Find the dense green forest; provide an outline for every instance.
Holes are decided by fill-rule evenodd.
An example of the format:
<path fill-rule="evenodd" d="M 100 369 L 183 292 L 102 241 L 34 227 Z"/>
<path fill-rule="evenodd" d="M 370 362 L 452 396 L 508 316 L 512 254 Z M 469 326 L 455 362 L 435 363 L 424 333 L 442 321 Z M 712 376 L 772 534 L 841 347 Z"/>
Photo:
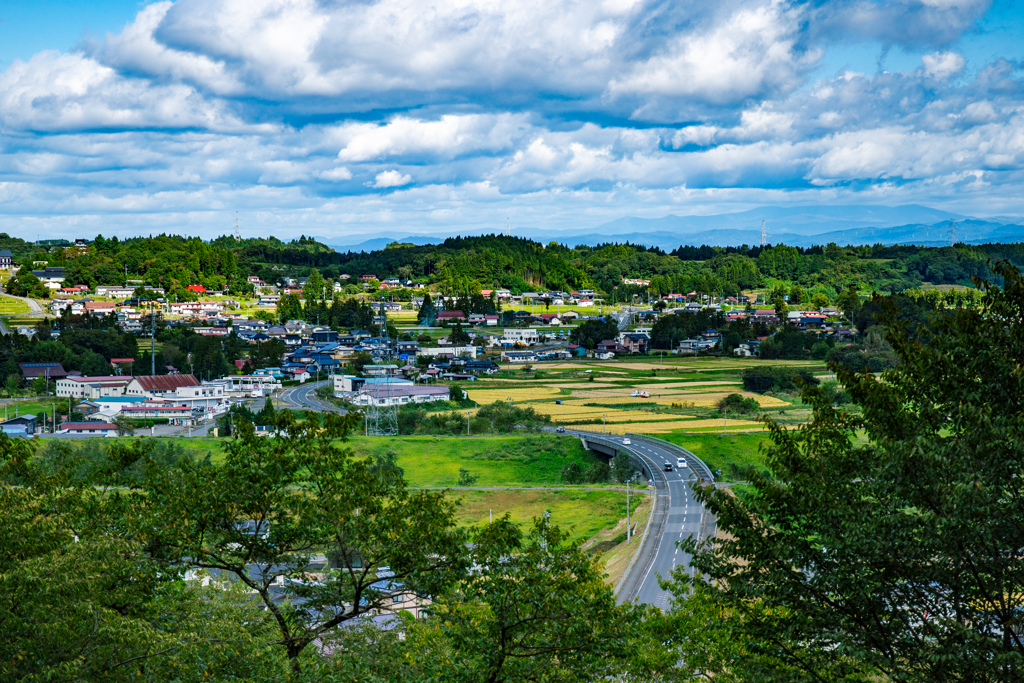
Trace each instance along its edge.
<path fill-rule="evenodd" d="M 286 242 L 273 238 L 237 240 L 226 235 L 207 243 L 198 238 L 163 235 L 125 239 L 98 237 L 87 249 L 35 246 L 20 240 L 0 239 L 0 247 L 8 243 L 22 262 L 43 261 L 66 268 L 67 284 L 124 284 L 126 279 L 164 288 L 179 300 L 196 297 L 184 288 L 194 284 L 238 294 L 253 291 L 246 278 L 253 274 L 272 284 L 287 276 L 307 276 L 315 269 L 323 279 L 346 282 L 352 293 L 364 291 L 355 284 L 362 275 L 411 279 L 430 285 L 447 294 L 472 294 L 483 288 L 507 288 L 518 294 L 525 291 L 595 289 L 612 301 L 630 300 L 635 295 L 685 294 L 691 292 L 728 296 L 752 289 L 776 289 L 798 286 L 810 298 L 820 293 L 831 302 L 852 286 L 859 292 L 900 292 L 927 284 L 971 286 L 973 276 L 988 277 L 990 264 L 1002 259 L 1024 266 L 1024 244 L 957 245 L 952 247 L 876 246 L 841 247 L 835 244 L 806 248 L 783 246 L 700 247 L 682 246 L 672 252 L 629 244 L 566 247 L 553 242 L 547 245 L 526 239 L 502 236 L 456 237 L 435 245 L 392 245 L 376 252 L 340 253 L 308 237 Z M 625 285 L 623 279 L 649 279 L 650 285 Z"/>

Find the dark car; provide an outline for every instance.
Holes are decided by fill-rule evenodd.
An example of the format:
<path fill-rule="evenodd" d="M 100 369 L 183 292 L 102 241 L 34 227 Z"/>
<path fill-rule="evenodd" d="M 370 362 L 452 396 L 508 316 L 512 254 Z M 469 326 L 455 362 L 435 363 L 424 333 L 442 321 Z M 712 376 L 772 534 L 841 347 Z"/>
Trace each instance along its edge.
<path fill-rule="evenodd" d="M 664 465 L 664 471 L 669 472 L 673 471 L 673 467 L 671 463 L 669 462 L 665 462 Z"/>

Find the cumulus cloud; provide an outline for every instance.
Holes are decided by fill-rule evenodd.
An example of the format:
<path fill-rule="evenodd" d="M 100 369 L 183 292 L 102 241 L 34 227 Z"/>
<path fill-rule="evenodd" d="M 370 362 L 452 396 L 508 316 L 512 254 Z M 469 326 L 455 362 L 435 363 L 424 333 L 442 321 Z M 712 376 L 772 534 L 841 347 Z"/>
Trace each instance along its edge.
<path fill-rule="evenodd" d="M 930 77 L 942 80 L 954 75 L 962 71 L 965 65 L 965 61 L 961 54 L 953 52 L 938 52 L 922 56 L 925 74 Z"/>
<path fill-rule="evenodd" d="M 71 53 L 44 52 L 10 66 L 0 77 L 0 214 L 21 225 L 47 219 L 63 225 L 130 225 L 127 216 L 146 216 L 146 225 L 194 227 L 206 236 L 242 206 L 306 234 L 316 234 L 304 221 L 322 221 L 325 235 L 336 226 L 406 223 L 502 226 L 509 207 L 541 223 L 569 227 L 624 215 L 716 210 L 716 202 L 845 201 L 961 201 L 984 196 L 986 208 L 1018 202 L 1015 186 L 1024 175 L 1024 86 L 1017 63 L 999 59 L 972 74 L 954 42 L 985 12 L 988 0 L 838 0 L 828 3 L 740 0 L 707 3 L 646 0 L 534 0 L 437 2 L 422 0 L 181 0 L 148 4 L 120 31 Z M 849 73 L 810 80 L 824 52 L 859 41 L 876 41 L 920 54 L 921 67 L 900 73 Z"/>
<path fill-rule="evenodd" d="M 387 188 L 400 187 L 408 184 L 412 182 L 411 176 L 407 174 L 403 174 L 396 170 L 389 170 L 377 174 L 371 187 L 378 188 Z"/>

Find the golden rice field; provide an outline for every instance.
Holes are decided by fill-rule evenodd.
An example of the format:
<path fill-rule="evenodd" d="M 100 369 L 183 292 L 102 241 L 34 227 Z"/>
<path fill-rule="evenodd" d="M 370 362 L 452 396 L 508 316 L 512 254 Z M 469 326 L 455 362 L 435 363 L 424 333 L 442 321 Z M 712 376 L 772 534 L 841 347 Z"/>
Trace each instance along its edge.
<path fill-rule="evenodd" d="M 713 407 L 726 396 L 735 392 L 746 398 L 754 398 L 761 407 L 782 407 L 788 404 L 780 399 L 751 393 L 740 390 L 725 392 L 703 393 L 663 393 L 646 398 L 640 398 L 630 397 L 628 390 L 615 392 L 595 391 L 591 392 L 577 391 L 573 392 L 571 400 L 566 401 L 566 405 L 579 405 L 585 402 L 591 402 L 598 400 L 603 403 L 621 403 L 636 406 L 648 404 L 668 405 L 677 404 L 696 407 Z"/>
<path fill-rule="evenodd" d="M 609 433 L 619 434 L 634 433 L 644 433 L 653 434 L 666 433 L 682 429 L 691 430 L 695 432 L 722 431 L 723 427 L 723 420 L 666 420 L 659 422 L 651 422 L 635 425 L 628 423 L 609 423 L 603 427 L 598 426 L 598 428 Z M 761 423 L 747 420 L 728 420 L 727 431 L 757 431 L 765 428 Z M 580 425 L 587 429 L 594 429 L 594 425 Z M 566 424 L 567 428 L 573 426 Z"/>
<path fill-rule="evenodd" d="M 552 397 L 560 393 L 558 389 L 550 386 L 531 387 L 500 389 L 469 389 L 467 393 L 470 399 L 481 404 L 488 404 L 498 401 L 505 401 L 510 399 L 514 402 L 530 401 Z"/>

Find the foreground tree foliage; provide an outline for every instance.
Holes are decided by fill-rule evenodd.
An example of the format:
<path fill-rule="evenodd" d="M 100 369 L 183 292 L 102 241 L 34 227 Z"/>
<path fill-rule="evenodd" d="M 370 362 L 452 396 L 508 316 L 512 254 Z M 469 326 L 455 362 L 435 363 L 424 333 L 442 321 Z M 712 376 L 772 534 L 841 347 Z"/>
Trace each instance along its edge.
<path fill-rule="evenodd" d="M 981 307 L 950 310 L 911 330 L 893 307 L 883 313 L 886 335 L 901 363 L 879 378 L 833 366 L 859 410 L 847 412 L 820 388 L 806 385 L 803 397 L 815 407 L 811 423 L 794 431 L 771 425 L 773 445 L 766 454 L 772 477 L 752 475 L 753 495 L 741 496 L 705 489 L 698 494 L 715 513 L 727 538 L 697 552 L 694 563 L 706 577 L 698 592 L 730 617 L 735 640 L 757 656 L 705 662 L 708 669 L 765 681 L 752 662 L 786 674 L 785 680 L 1020 681 L 1024 675 L 1024 492 L 1021 484 L 1024 473 L 1024 281 L 1017 269 L 999 263 L 994 269 L 1005 284 L 1002 290 L 981 282 L 985 292 Z M 676 594 L 684 595 L 689 580 L 677 575 Z"/>
<path fill-rule="evenodd" d="M 379 471 L 372 462 L 353 458 L 351 451 L 339 443 L 358 422 L 360 415 L 310 414 L 300 423 L 284 410 L 275 416 L 279 437 L 257 438 L 251 424 L 236 425 L 236 438 L 227 445 L 225 462 L 219 468 L 191 464 L 156 472 L 143 483 L 147 550 L 169 568 L 187 567 L 223 573 L 247 586 L 278 626 L 278 639 L 296 672 L 300 669 L 299 657 L 309 644 L 346 622 L 389 606 L 395 592 L 428 595 L 439 594 L 463 569 L 465 534 L 454 526 L 454 503 L 437 491 L 409 491 L 401 477 Z"/>
<path fill-rule="evenodd" d="M 79 449 L 53 440 L 36 456 L 33 441 L 0 439 L 0 681 L 205 681 L 209 680 L 308 681 L 583 681 L 622 672 L 628 636 L 640 629 L 637 610 L 617 606 L 598 563 L 556 527 L 539 520 L 528 534 L 505 518 L 471 534 L 453 523 L 457 503 L 438 491 L 409 491 L 392 455 L 366 460 L 353 457 L 343 440 L 359 417 L 307 414 L 300 423 L 290 411 L 275 411 L 273 436 L 257 436 L 251 424 L 239 420 L 221 465 L 148 440 L 90 442 Z M 392 611 L 394 596 L 417 601 L 425 610 L 420 616 Z"/>
<path fill-rule="evenodd" d="M 135 513 L 131 498 L 95 485 L 102 480 L 114 481 L 140 457 L 141 449 L 116 445 L 111 447 L 106 467 L 92 470 L 102 477 L 82 478 L 82 463 L 67 450 L 61 463 L 54 457 L 44 471 L 31 460 L 32 444 L 0 434 L 0 669 L 0 681 L 97 681 L 158 680 L 199 681 L 212 672 L 225 678 L 255 676 L 271 681 L 281 668 L 274 660 L 270 640 L 273 634 L 265 617 L 247 605 L 245 596 L 232 589 L 215 590 L 181 582 L 159 571 L 124 528 Z"/>

